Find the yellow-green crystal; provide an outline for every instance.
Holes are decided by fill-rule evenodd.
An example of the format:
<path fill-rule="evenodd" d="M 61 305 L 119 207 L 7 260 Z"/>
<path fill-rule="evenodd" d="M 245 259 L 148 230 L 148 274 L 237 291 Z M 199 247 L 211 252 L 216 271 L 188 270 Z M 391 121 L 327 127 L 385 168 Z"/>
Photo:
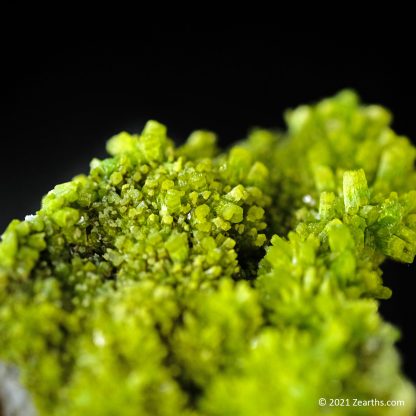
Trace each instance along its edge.
<path fill-rule="evenodd" d="M 416 151 L 408 139 L 393 133 L 390 112 L 379 106 L 363 106 L 353 91 L 343 91 L 333 97 L 285 112 L 287 131 L 252 130 L 247 139 L 221 153 L 212 132 L 194 131 L 184 145 L 175 147 L 164 125 L 150 120 L 139 136 L 123 132 L 107 141 L 109 159 L 91 161 L 90 173 L 57 186 L 43 198 L 40 211 L 23 221 L 13 220 L 2 236 L 0 247 L 0 360 L 18 367 L 40 415 L 198 416 L 321 415 L 326 410 L 318 406 L 318 398 L 404 400 L 405 405 L 394 409 L 396 415 L 414 415 L 415 389 L 402 375 L 395 346 L 399 333 L 378 314 L 379 299 L 389 298 L 391 291 L 383 285 L 380 265 L 387 258 L 412 264 L 416 253 Z M 389 407 L 332 407 L 329 415 L 391 415 Z"/>

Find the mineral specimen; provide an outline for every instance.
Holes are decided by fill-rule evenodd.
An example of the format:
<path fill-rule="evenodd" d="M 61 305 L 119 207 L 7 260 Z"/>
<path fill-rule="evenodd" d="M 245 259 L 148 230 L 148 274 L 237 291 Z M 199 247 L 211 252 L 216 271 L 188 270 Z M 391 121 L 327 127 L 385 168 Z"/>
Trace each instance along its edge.
<path fill-rule="evenodd" d="M 89 173 L 57 186 L 43 198 L 39 212 L 23 221 L 13 220 L 2 236 L 0 247 L 0 360 L 19 368 L 23 384 L 32 395 L 39 415 L 259 416 L 290 415 L 414 415 L 415 389 L 401 374 L 399 357 L 394 345 L 400 333 L 378 313 L 379 299 L 387 299 L 392 293 L 383 283 L 380 266 L 386 258 L 411 264 L 416 254 L 416 150 L 407 138 L 399 136 L 390 128 L 391 114 L 379 105 L 363 106 L 353 91 L 343 91 L 314 105 L 301 106 L 286 113 L 287 131 L 253 130 L 246 139 L 221 153 L 212 132 L 195 131 L 184 145 L 176 148 L 163 125 L 149 120 L 140 136 L 122 132 L 108 141 L 109 159 L 92 161 Z M 402 406 L 355 407 L 352 401 L 354 400 L 404 401 Z M 318 398 L 351 399 L 350 406 L 320 408 Z"/>

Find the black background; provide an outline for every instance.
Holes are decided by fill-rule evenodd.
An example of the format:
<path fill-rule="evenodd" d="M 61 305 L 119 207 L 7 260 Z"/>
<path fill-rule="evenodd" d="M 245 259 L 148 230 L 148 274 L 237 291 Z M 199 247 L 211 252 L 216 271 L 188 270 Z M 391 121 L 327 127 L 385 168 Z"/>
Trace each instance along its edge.
<path fill-rule="evenodd" d="M 57 183 L 69 180 L 75 174 L 88 171 L 88 163 L 93 156 L 105 156 L 105 140 L 121 130 L 139 131 L 146 120 L 152 117 L 168 125 L 170 137 L 182 142 L 193 129 L 204 128 L 216 131 L 223 146 L 243 137 L 251 126 L 283 127 L 282 113 L 284 109 L 330 95 L 345 87 L 356 88 L 365 102 L 383 104 L 392 110 L 395 117 L 394 128 L 400 133 L 416 139 L 415 106 L 415 67 L 411 53 L 402 40 L 388 42 L 372 35 L 341 44 L 330 35 L 318 36 L 304 33 L 255 36 L 240 33 L 186 32 L 181 34 L 156 31 L 141 33 L 137 40 L 73 41 L 27 38 L 23 41 L 4 46 L 2 53 L 3 82 L 2 95 L 5 106 L 3 121 L 0 126 L 1 161 L 0 166 L 0 230 L 13 218 L 21 218 L 38 210 L 41 197 Z M 399 326 L 404 334 L 399 346 L 403 354 L 405 372 L 416 382 L 416 336 L 412 318 L 415 314 L 415 266 L 386 264 L 385 281 L 394 291 L 393 298 L 382 303 L 382 314 L 390 321 Z"/>

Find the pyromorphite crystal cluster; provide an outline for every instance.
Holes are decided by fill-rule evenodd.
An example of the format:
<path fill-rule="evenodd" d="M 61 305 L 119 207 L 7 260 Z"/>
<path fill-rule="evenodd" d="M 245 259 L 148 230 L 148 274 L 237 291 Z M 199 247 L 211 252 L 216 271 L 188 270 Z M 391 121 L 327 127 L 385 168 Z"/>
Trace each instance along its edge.
<path fill-rule="evenodd" d="M 0 245 L 0 361 L 19 368 L 23 384 L 32 395 L 39 415 L 259 416 L 290 415 L 413 415 L 415 408 L 414 387 L 402 376 L 395 344 L 399 331 L 381 319 L 378 300 L 390 297 L 390 290 L 383 286 L 380 265 L 387 258 L 411 264 L 416 254 L 416 150 L 407 139 L 392 132 L 389 112 L 380 106 L 363 106 L 352 91 L 345 91 L 311 106 L 301 106 L 286 113 L 287 132 L 253 131 L 247 139 L 221 153 L 211 132 L 194 132 L 183 146 L 175 147 L 162 124 L 150 120 L 140 135 L 120 134 L 108 140 L 109 159 L 92 161 L 89 173 L 57 186 L 44 197 L 40 211 L 22 221 L 13 220 L 4 233 Z M 319 406 L 318 398 L 349 400 L 350 406 L 336 407 Z M 354 399 L 384 401 L 385 406 L 354 406 Z M 401 401 L 399 406 L 387 406 L 388 400 Z"/>

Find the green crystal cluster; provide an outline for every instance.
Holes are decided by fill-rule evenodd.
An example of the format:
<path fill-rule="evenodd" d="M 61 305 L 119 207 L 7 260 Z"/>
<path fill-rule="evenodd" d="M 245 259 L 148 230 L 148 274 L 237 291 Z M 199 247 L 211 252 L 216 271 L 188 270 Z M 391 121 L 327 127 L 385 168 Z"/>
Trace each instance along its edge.
<path fill-rule="evenodd" d="M 376 105 L 363 106 L 353 91 L 343 91 L 316 104 L 299 107 L 286 113 L 287 131 L 253 130 L 247 138 L 226 151 L 219 151 L 214 134 L 203 131 L 194 132 L 183 146 L 175 147 L 162 124 L 150 120 L 140 135 L 121 133 L 107 142 L 108 159 L 91 161 L 90 173 L 57 186 L 43 198 L 40 211 L 22 221 L 12 220 L 0 242 L 0 361 L 19 367 L 24 386 L 30 391 L 40 415 L 201 416 L 344 415 L 414 415 L 415 389 L 401 374 L 399 357 L 394 345 L 400 332 L 380 317 L 378 300 L 390 297 L 391 291 L 383 286 L 381 265 L 386 258 L 411 264 L 416 254 L 416 150 L 407 138 L 398 135 L 390 128 L 391 116 L 387 110 Z M 404 405 L 397 407 L 319 407 L 318 398 L 402 400 Z"/>

